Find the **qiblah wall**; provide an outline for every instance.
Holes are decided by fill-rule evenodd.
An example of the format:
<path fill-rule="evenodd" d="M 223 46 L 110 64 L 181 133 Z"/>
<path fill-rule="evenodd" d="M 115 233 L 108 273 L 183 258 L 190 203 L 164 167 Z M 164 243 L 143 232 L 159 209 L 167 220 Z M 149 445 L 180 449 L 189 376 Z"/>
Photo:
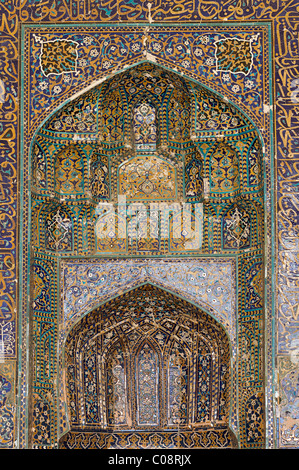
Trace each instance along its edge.
<path fill-rule="evenodd" d="M 210 1 L 70 0 L 17 2 L 9 0 L 0 4 L 0 414 L 0 448 L 20 449 L 169 448 L 299 448 L 298 366 L 299 362 L 298 310 L 298 183 L 299 9 L 297 1 Z"/>

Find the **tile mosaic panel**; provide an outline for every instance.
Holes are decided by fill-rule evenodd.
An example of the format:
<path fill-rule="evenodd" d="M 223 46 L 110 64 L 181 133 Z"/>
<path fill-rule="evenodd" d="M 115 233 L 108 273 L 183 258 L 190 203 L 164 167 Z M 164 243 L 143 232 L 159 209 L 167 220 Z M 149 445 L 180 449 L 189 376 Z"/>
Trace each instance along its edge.
<path fill-rule="evenodd" d="M 179 294 L 201 306 L 207 311 L 213 314 L 226 329 L 234 345 L 236 340 L 236 294 L 235 263 L 234 259 L 223 259 L 216 260 L 212 259 L 172 260 L 117 260 L 110 259 L 85 261 L 64 261 L 61 266 L 61 277 L 62 281 L 61 290 L 61 325 L 62 331 L 68 332 L 81 315 L 91 310 L 104 301 L 136 286 L 147 282 L 154 283 Z"/>
<path fill-rule="evenodd" d="M 202 87 L 168 70 L 178 71 L 171 54 L 164 59 L 162 48 L 155 44 L 152 49 L 148 48 L 150 55 L 155 49 L 157 57 L 154 62 L 161 64 L 164 68 L 148 62 L 139 64 L 114 77 L 106 76 L 103 70 L 97 69 L 100 73 L 98 81 L 93 81 L 95 87 L 59 111 L 59 120 L 55 115 L 50 119 L 52 123 L 39 130 L 37 140 L 52 153 L 56 152 L 48 167 L 56 164 L 53 183 L 54 192 L 59 182 L 60 208 L 66 206 L 73 222 L 73 254 L 81 254 L 81 247 L 86 246 L 86 254 L 93 254 L 89 239 L 93 240 L 91 224 L 85 219 L 87 224 L 85 239 L 81 241 L 81 235 L 85 230 L 81 228 L 85 199 L 89 200 L 88 179 L 88 160 L 91 156 L 93 168 L 98 170 L 99 186 L 92 174 L 92 187 L 93 195 L 101 198 L 110 196 L 109 211 L 101 227 L 108 232 L 107 244 L 102 243 L 101 232 L 98 220 L 96 229 L 97 237 L 96 251 L 97 257 L 110 252 L 112 244 L 114 253 L 149 256 L 165 255 L 166 251 L 161 248 L 159 239 L 148 240 L 139 234 L 128 252 L 125 247 L 115 245 L 113 236 L 115 232 L 112 201 L 116 199 L 119 188 L 115 181 L 116 169 L 125 160 L 132 161 L 132 154 L 128 149 L 132 148 L 140 151 L 139 146 L 149 146 L 146 152 L 155 151 L 154 147 L 158 148 L 164 162 L 170 162 L 176 170 L 176 179 L 172 178 L 176 185 L 176 191 L 170 197 L 178 196 L 182 199 L 185 190 L 182 181 L 184 160 L 180 155 L 189 154 L 202 161 L 201 174 L 195 177 L 201 182 L 195 181 L 196 193 L 192 193 L 193 201 L 197 202 L 204 196 L 199 193 L 199 187 L 204 193 L 205 200 L 202 210 L 202 227 L 197 227 L 203 239 L 197 247 L 191 243 L 190 251 L 200 250 L 204 253 L 214 254 L 221 251 L 223 245 L 222 241 L 221 220 L 224 213 L 224 204 L 230 204 L 236 198 L 242 199 L 244 193 L 254 206 L 259 208 L 259 216 L 251 217 L 250 228 L 242 227 L 246 234 L 250 229 L 251 249 L 256 248 L 247 256 L 254 257 L 258 256 L 263 238 L 262 231 L 262 191 L 261 178 L 248 179 L 248 174 L 252 175 L 261 167 L 255 162 L 262 158 L 261 147 L 257 149 L 257 158 L 248 159 L 247 153 L 252 141 L 257 135 L 253 122 L 260 126 L 258 113 L 254 114 L 247 107 L 247 113 L 252 119 L 253 123 L 241 113 L 240 109 L 246 110 L 246 106 L 238 100 L 238 112 L 233 111 L 234 118 L 227 118 L 233 108 L 232 103 L 227 107 L 224 100 L 209 92 L 203 93 L 206 104 L 211 103 L 213 107 L 209 119 L 205 114 L 207 107 L 197 114 L 196 102 L 203 99 L 201 95 Z M 257 416 L 257 411 L 249 416 L 242 413 L 239 422 L 237 408 L 245 410 L 255 395 L 263 400 L 260 348 L 254 348 L 250 342 L 244 341 L 243 335 L 250 334 L 259 345 L 262 334 L 260 327 L 261 305 L 255 308 L 251 305 L 251 322 L 246 318 L 246 324 L 235 333 L 232 342 L 233 355 L 236 356 L 235 347 L 237 335 L 242 335 L 239 339 L 241 347 L 240 357 L 247 356 L 248 362 L 240 362 L 243 368 L 240 378 L 237 372 L 237 365 L 234 359 L 234 380 L 242 390 L 242 404 L 233 399 L 232 423 L 235 429 L 241 428 L 241 446 L 261 447 L 264 437 L 264 419 L 260 411 L 258 420 L 254 422 L 253 416 Z M 132 123 L 129 117 L 134 111 L 139 95 L 143 101 L 146 94 L 148 103 L 153 103 L 157 110 L 155 127 L 151 128 L 151 138 L 155 131 L 158 140 L 140 144 L 139 138 L 131 134 Z M 175 236 L 169 239 L 169 255 L 179 255 L 186 258 L 188 229 L 182 226 L 182 240 L 175 240 Z M 163 197 L 169 200 L 169 195 L 153 193 L 153 186 L 157 185 L 158 178 L 151 176 L 142 187 L 143 193 L 149 190 L 155 202 Z M 212 241 L 208 246 L 206 209 L 211 202 L 216 213 L 212 215 L 214 231 Z M 115 98 L 111 93 L 112 102 L 110 113 L 114 118 L 112 122 L 107 112 L 102 120 L 101 115 L 105 95 L 105 106 L 110 105 L 106 98 L 108 91 L 118 87 L 119 95 Z M 69 194 L 63 186 L 71 184 L 65 176 L 70 172 L 85 188 L 81 195 L 76 189 L 77 183 Z M 86 121 L 89 121 L 89 111 L 93 110 L 90 121 L 94 123 L 94 114 L 98 115 L 97 120 L 101 126 L 89 127 L 90 133 L 83 132 L 82 110 L 84 110 Z M 72 152 L 73 157 L 69 163 L 68 153 L 59 149 L 67 148 L 67 141 L 76 141 L 79 150 L 76 154 Z M 80 122 L 75 133 L 70 126 L 67 133 L 61 132 L 65 122 L 73 126 L 70 118 L 74 115 Z M 269 116 L 262 115 L 264 127 L 264 137 L 269 143 Z M 49 243 L 42 237 L 36 247 L 37 252 L 42 253 L 45 248 L 49 253 Z M 170 228 L 174 232 L 179 225 L 176 213 L 170 220 Z M 185 74 L 192 79 L 198 78 L 188 68 L 188 60 L 181 64 L 186 68 Z M 76 155 L 80 155 L 82 151 L 87 161 L 78 167 Z M 240 243 L 229 247 L 231 251 L 247 250 L 249 245 L 240 247 Z M 48 194 L 44 191 L 43 196 L 50 198 L 46 204 L 51 207 L 52 191 L 48 183 Z M 267 26 L 259 29 L 266 47 Z M 29 30 L 25 40 L 31 42 L 31 32 L 36 40 L 36 30 Z M 65 418 L 62 410 L 60 429 L 65 430 Z M 269 64 L 265 62 L 258 72 L 263 75 Z M 204 84 L 208 85 L 212 75 L 202 76 Z M 24 69 L 26 78 L 30 82 L 30 67 Z M 142 170 L 148 176 L 147 163 L 143 161 Z M 251 284 L 254 280 L 242 278 L 241 283 Z M 188 30 L 184 30 L 185 43 L 189 42 Z M 73 89 L 63 90 L 64 100 Z M 238 302 L 243 299 L 244 293 L 240 287 Z M 25 101 L 30 116 L 30 102 L 26 96 Z M 179 29 L 172 30 L 178 37 L 183 32 Z M 134 238 L 134 233 L 128 230 L 128 240 Z M 94 160 L 91 152 L 99 144 Z M 160 39 L 165 37 L 165 31 L 159 30 Z M 240 225 L 235 228 L 241 241 Z M 63 385 L 62 369 L 57 368 Z M 234 165 L 234 171 L 228 171 L 232 160 Z M 213 117 L 218 116 L 219 124 L 214 124 Z M 163 95 L 163 88 L 165 82 L 169 85 Z M 59 86 L 55 85 L 55 93 L 59 96 Z M 110 133 L 113 129 L 118 131 L 113 138 Z M 117 34 L 123 35 L 124 30 L 121 26 Z M 202 41 L 206 46 L 209 42 L 207 36 Z M 62 236 L 55 225 L 55 235 Z M 246 392 L 242 381 L 243 376 L 246 380 Z M 205 142 L 211 140 L 215 143 L 206 146 Z M 66 34 L 66 29 L 57 32 L 57 34 Z M 60 335 L 60 344 L 62 346 L 63 330 Z M 191 112 L 186 107 L 185 103 L 190 103 Z M 98 104 L 97 111 L 93 104 L 96 100 Z M 140 168 L 135 167 L 135 173 L 140 173 Z M 206 65 L 212 65 L 212 61 L 208 59 Z M 220 93 L 222 84 L 215 90 Z M 86 377 L 91 378 L 86 367 Z M 97 57 L 96 51 L 92 51 L 92 56 Z M 233 314 L 233 323 L 236 324 L 237 320 Z M 34 446 L 39 442 L 33 437 Z M 154 60 L 146 53 L 146 59 Z M 195 167 L 187 166 L 189 172 Z M 117 223 L 119 228 L 121 221 L 118 217 Z M 160 29 L 153 26 L 155 33 Z M 32 199 L 37 202 L 38 194 Z M 209 180 L 207 191 L 205 181 Z M 256 184 L 249 187 L 249 181 Z M 218 143 L 219 138 L 223 139 L 223 143 Z M 265 87 L 265 100 L 268 93 Z M 107 188 L 110 176 L 110 189 Z M 40 391 L 37 400 L 42 398 Z M 88 26 L 88 32 L 94 31 Z M 55 211 L 59 208 L 55 202 Z M 98 215 L 98 206 L 94 214 Z M 182 292 L 185 297 L 189 292 Z M 198 117 L 201 124 L 197 126 Z M 235 85 L 233 92 L 238 91 Z M 139 216 L 138 225 L 142 222 Z M 80 312 L 78 318 L 85 312 Z M 123 66 L 119 63 L 120 71 Z M 116 107 L 120 112 L 115 113 Z M 103 29 L 104 35 L 108 31 Z M 146 130 L 142 126 L 142 133 Z M 159 165 L 159 172 L 163 168 Z M 55 419 L 53 414 L 51 423 Z M 140 202 L 140 193 L 137 198 Z M 196 207 L 202 208 L 198 203 Z M 213 300 L 217 302 L 216 295 Z M 68 248 L 63 253 L 67 254 Z M 232 96 L 232 102 L 236 97 Z M 56 250 L 56 256 L 60 250 Z M 117 103 L 115 108 L 113 103 Z"/>
<path fill-rule="evenodd" d="M 272 54 L 275 66 L 273 68 L 274 78 L 267 72 L 265 81 L 252 68 L 250 74 L 245 77 L 244 73 L 234 73 L 232 67 L 225 58 L 215 57 L 213 49 L 207 58 L 215 63 L 208 67 L 219 67 L 221 61 L 228 70 L 212 77 L 222 82 L 224 95 L 241 93 L 251 109 L 251 102 L 259 103 L 260 115 L 272 115 L 272 105 L 276 130 L 273 134 L 272 149 L 277 157 L 277 167 L 270 171 L 271 160 L 268 154 L 264 160 L 267 168 L 266 183 L 268 189 L 267 209 L 274 216 L 276 209 L 272 195 L 278 202 L 277 226 L 269 219 L 268 240 L 280 240 L 277 249 L 277 269 L 279 278 L 285 281 L 277 299 L 268 283 L 267 303 L 269 304 L 266 317 L 267 343 L 267 446 L 299 447 L 297 442 L 280 437 L 280 429 L 292 435 L 292 419 L 296 419 L 296 411 L 290 410 L 291 418 L 287 420 L 282 412 L 277 426 L 275 421 L 275 412 L 279 413 L 279 407 L 273 407 L 273 395 L 276 387 L 278 392 L 283 395 L 285 386 L 283 382 L 274 383 L 273 358 L 276 355 L 275 342 L 280 344 L 282 369 L 283 359 L 296 349 L 295 343 L 290 347 L 290 333 L 296 338 L 296 326 L 292 327 L 292 322 L 296 322 L 296 294 L 298 298 L 298 286 L 294 283 L 294 271 L 289 268 L 290 251 L 295 247 L 298 237 L 296 218 L 289 217 L 296 201 L 296 184 L 298 169 L 298 138 L 296 132 L 298 126 L 298 2 L 296 0 L 275 0 L 265 5 L 263 2 L 237 3 L 234 0 L 215 1 L 212 3 L 207 1 L 189 0 L 182 2 L 172 1 L 163 4 L 159 0 L 153 2 L 115 0 L 99 5 L 95 0 L 80 2 L 76 0 L 62 0 L 56 5 L 47 0 L 41 6 L 39 3 L 23 2 L 21 5 L 11 1 L 1 2 L 0 114 L 1 113 L 1 126 L 0 126 L 1 178 L 0 178 L 1 194 L 8 197 L 2 209 L 3 222 L 1 228 L 3 236 L 4 281 L 1 283 L 1 302 L 3 302 L 5 315 L 9 318 L 12 345 L 16 339 L 16 304 L 17 255 L 20 261 L 20 284 L 25 294 L 19 298 L 18 331 L 20 332 L 19 371 L 18 371 L 20 417 L 12 428 L 13 439 L 9 439 L 7 446 L 12 448 L 14 441 L 18 447 L 26 447 L 28 444 L 26 417 L 27 415 L 27 360 L 28 200 L 27 201 L 28 159 L 19 152 L 18 135 L 20 131 L 18 116 L 20 109 L 21 87 L 26 93 L 28 84 L 19 80 L 21 67 L 20 28 L 17 26 L 45 22 L 44 36 L 38 34 L 41 39 L 32 44 L 33 67 L 38 72 L 31 89 L 40 88 L 49 89 L 48 96 L 41 93 L 40 100 L 33 94 L 32 118 L 35 120 L 35 109 L 39 117 L 50 102 L 55 103 L 56 96 L 67 83 L 76 83 L 78 67 L 86 67 L 86 76 L 92 76 L 93 58 L 97 53 L 92 51 L 98 43 L 90 43 L 90 49 L 87 48 L 90 40 L 86 35 L 85 42 L 73 38 L 73 50 L 62 74 L 57 63 L 49 64 L 53 71 L 61 74 L 45 76 L 50 70 L 39 63 L 41 41 L 57 41 L 57 24 L 89 21 L 113 25 L 120 22 L 145 23 L 149 28 L 154 22 L 163 22 L 164 26 L 171 26 L 175 21 L 190 25 L 190 22 L 198 23 L 213 21 L 227 28 L 228 22 L 266 22 L 271 25 L 273 38 Z M 121 58 L 121 49 L 125 50 L 126 58 L 134 59 L 134 52 L 129 45 L 137 42 L 134 48 L 142 49 L 143 43 L 137 41 L 133 33 L 127 42 L 117 42 L 118 37 L 111 34 L 111 42 L 107 46 Z M 194 62 L 204 81 L 206 75 L 203 52 L 207 34 L 204 32 L 194 42 L 193 56 L 203 59 Z M 171 38 L 168 37 L 168 44 L 174 47 L 175 58 L 181 62 L 189 59 L 188 46 L 183 40 L 171 44 Z M 253 43 L 254 49 L 244 49 L 245 74 L 253 61 L 257 60 L 257 43 Z M 261 83 L 269 83 L 269 88 L 273 90 L 274 104 L 260 97 Z M 17 209 L 20 216 L 22 244 L 16 254 Z M 16 364 L 16 349 L 13 347 L 12 354 L 6 354 L 6 364 Z M 17 175 L 20 168 L 21 178 L 19 184 L 21 197 L 17 205 Z M 271 329 L 275 319 L 281 327 L 277 335 Z M 159 47 L 159 41 L 151 40 L 151 54 Z M 268 264 L 268 279 L 273 276 L 272 266 Z M 220 41 L 214 28 L 213 42 Z M 277 313 L 270 311 L 277 300 Z M 221 39 L 231 39 L 234 34 L 229 33 Z M 271 259 L 271 246 L 267 248 L 268 259 Z M 277 189 L 273 182 L 277 174 Z M 163 48 L 164 55 L 172 53 Z M 264 51 L 259 55 L 263 61 Z M 1 323 L 6 324 L 6 319 L 1 319 Z M 264 127 L 261 123 L 260 131 L 263 132 Z M 290 243 L 286 249 L 284 243 Z M 241 72 L 235 67 L 234 72 Z M 95 442 L 96 437 L 89 438 Z"/>
<path fill-rule="evenodd" d="M 174 429 L 180 434 L 191 428 L 229 426 L 228 419 L 230 412 L 229 389 L 231 385 L 230 351 L 228 337 L 221 326 L 213 318 L 185 300 L 150 284 L 144 284 L 105 303 L 82 318 L 71 331 L 65 343 L 64 364 L 66 375 L 66 389 L 70 419 L 70 431 L 97 429 L 101 433 L 104 429 L 123 435 L 123 431 L 130 429 L 147 431 L 151 429 L 161 435 L 167 430 Z M 76 408 L 80 413 L 73 413 L 73 401 L 82 403 Z M 82 359 L 86 365 L 83 376 L 81 372 Z M 110 392 L 110 399 L 105 392 L 105 382 Z M 111 400 L 111 393 L 116 394 L 118 399 Z M 121 424 L 119 420 L 120 416 L 126 417 Z M 182 413 L 177 409 L 180 402 Z M 172 417 L 169 421 L 169 411 Z M 175 385 L 175 398 L 173 395 Z"/>

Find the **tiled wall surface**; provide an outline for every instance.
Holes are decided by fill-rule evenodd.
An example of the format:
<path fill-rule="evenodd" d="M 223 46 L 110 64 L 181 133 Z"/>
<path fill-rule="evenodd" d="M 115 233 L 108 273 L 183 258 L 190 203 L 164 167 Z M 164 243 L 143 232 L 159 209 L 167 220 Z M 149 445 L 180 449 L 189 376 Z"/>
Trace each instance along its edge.
<path fill-rule="evenodd" d="M 36 200 L 30 197 L 34 172 L 29 161 L 35 153 L 32 143 L 38 132 L 45 137 L 44 151 L 51 155 L 49 136 L 52 127 L 43 124 L 52 122 L 54 132 L 67 135 L 67 118 L 48 120 L 64 104 L 88 88 L 92 89 L 129 66 L 145 60 L 186 77 L 225 98 L 247 116 L 257 129 L 263 145 L 265 228 L 264 242 L 256 248 L 255 258 L 239 257 L 237 271 L 240 284 L 248 287 L 239 296 L 239 306 L 245 306 L 250 296 L 258 312 L 257 298 L 248 293 L 255 282 L 263 244 L 265 262 L 264 321 L 247 313 L 240 322 L 239 339 L 264 330 L 265 374 L 256 371 L 255 382 L 246 386 L 252 390 L 250 405 L 259 403 L 258 387 L 265 376 L 266 405 L 264 418 L 256 425 L 260 430 L 265 422 L 265 436 L 253 436 L 243 427 L 239 439 L 243 447 L 298 447 L 298 357 L 299 353 L 298 324 L 298 113 L 299 86 L 298 69 L 298 32 L 299 14 L 297 1 L 248 2 L 220 1 L 149 2 L 113 0 L 105 2 L 68 0 L 53 2 L 1 2 L 0 9 L 0 269 L 1 274 L 0 293 L 0 347 L 0 448 L 25 448 L 29 446 L 53 447 L 57 445 L 57 426 L 65 427 L 56 415 L 58 386 L 55 382 L 57 361 L 52 354 L 61 332 L 58 320 L 53 317 L 58 305 L 61 286 L 58 275 L 60 258 L 39 252 L 34 274 L 30 267 L 34 257 L 31 240 L 40 232 L 38 223 L 30 216 Z M 30 360 L 38 365 L 42 354 L 50 358 L 35 384 L 34 395 L 29 379 Z M 36 168 L 40 172 L 38 195 L 46 194 L 48 182 L 43 179 L 43 168 L 36 150 Z M 74 134 L 85 133 L 85 142 L 92 147 L 92 125 L 84 130 L 78 116 Z M 202 128 L 193 128 L 194 136 L 212 138 L 208 119 Z M 38 295 L 38 307 L 34 322 L 29 319 L 35 307 L 31 302 L 33 285 Z M 28 388 L 36 403 L 31 418 L 28 408 Z M 28 435 L 28 418 L 36 425 L 33 437 Z M 249 344 L 240 342 L 240 352 L 246 356 Z M 27 352 L 31 342 L 35 355 L 32 359 Z M 245 401 L 240 419 L 247 420 Z M 231 328 L 235 320 L 228 316 L 225 320 Z M 40 415 L 47 416 L 46 428 L 41 422 Z M 214 251 L 207 241 L 203 249 Z M 59 271 L 76 268 L 63 265 Z M 217 224 L 212 229 L 212 234 L 218 233 Z M 84 253 L 84 245 L 80 245 L 79 252 Z M 68 316 L 67 301 L 64 312 Z M 260 341 L 258 334 L 252 341 Z M 88 158 L 87 145 L 84 154 Z M 239 53 L 234 55 L 237 45 Z"/>

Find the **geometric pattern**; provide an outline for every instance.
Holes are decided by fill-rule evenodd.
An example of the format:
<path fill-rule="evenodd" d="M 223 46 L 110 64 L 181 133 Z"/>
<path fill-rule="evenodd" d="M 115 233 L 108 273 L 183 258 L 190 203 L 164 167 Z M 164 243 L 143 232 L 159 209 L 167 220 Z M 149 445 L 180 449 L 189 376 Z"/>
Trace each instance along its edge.
<path fill-rule="evenodd" d="M 165 429 L 187 430 L 192 422 L 206 424 L 212 420 L 219 424 L 227 421 L 229 398 L 229 345 L 226 335 L 216 322 L 207 316 L 187 306 L 185 302 L 153 286 L 146 284 L 110 302 L 84 317 L 71 332 L 66 341 L 66 371 L 70 425 L 72 430 L 82 430 L 82 426 L 100 430 L 104 427 L 116 434 L 128 429 L 146 431 L 151 429 L 159 435 Z M 103 381 L 106 382 L 108 394 L 102 393 Z M 187 359 L 193 356 L 197 350 L 196 362 Z M 196 341 L 192 336 L 197 331 L 201 332 Z M 82 377 L 81 366 L 82 360 L 86 366 Z M 97 361 L 100 356 L 103 367 Z M 193 380 L 195 387 L 195 395 L 192 386 Z M 82 402 L 81 408 L 75 403 Z M 85 385 L 80 385 L 82 379 Z M 129 381 L 127 375 L 131 373 Z"/>
<path fill-rule="evenodd" d="M 60 448 L 63 449 L 127 449 L 167 449 L 171 448 L 182 449 L 206 449 L 233 448 L 237 447 L 235 438 L 228 429 L 219 427 L 212 430 L 203 430 L 192 432 L 185 431 L 172 433 L 141 432 L 136 432 L 133 434 L 129 432 L 124 432 L 120 434 L 107 433 L 77 432 L 71 432 L 65 435 L 60 441 Z"/>
<path fill-rule="evenodd" d="M 77 50 L 78 43 L 73 41 L 63 40 L 44 41 L 39 37 L 35 37 L 36 41 L 41 44 L 40 63 L 43 74 L 47 77 L 51 74 L 58 75 L 69 72 L 77 72 Z"/>

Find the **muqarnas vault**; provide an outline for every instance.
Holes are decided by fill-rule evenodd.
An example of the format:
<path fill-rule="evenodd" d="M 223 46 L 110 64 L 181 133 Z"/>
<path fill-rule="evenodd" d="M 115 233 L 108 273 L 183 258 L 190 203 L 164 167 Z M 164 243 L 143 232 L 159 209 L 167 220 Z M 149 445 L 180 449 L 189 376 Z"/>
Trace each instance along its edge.
<path fill-rule="evenodd" d="M 260 135 L 251 119 L 221 96 L 196 81 L 150 61 L 142 62 L 112 76 L 73 99 L 49 117 L 39 129 L 31 146 L 33 286 L 32 321 L 32 364 L 31 446 L 58 445 L 62 448 L 173 448 L 263 447 L 265 442 L 264 328 L 263 323 L 264 215 L 263 151 Z M 54 401 L 50 393 L 54 386 L 57 392 Z M 57 386 L 53 381 L 54 376 L 59 378 Z"/>

